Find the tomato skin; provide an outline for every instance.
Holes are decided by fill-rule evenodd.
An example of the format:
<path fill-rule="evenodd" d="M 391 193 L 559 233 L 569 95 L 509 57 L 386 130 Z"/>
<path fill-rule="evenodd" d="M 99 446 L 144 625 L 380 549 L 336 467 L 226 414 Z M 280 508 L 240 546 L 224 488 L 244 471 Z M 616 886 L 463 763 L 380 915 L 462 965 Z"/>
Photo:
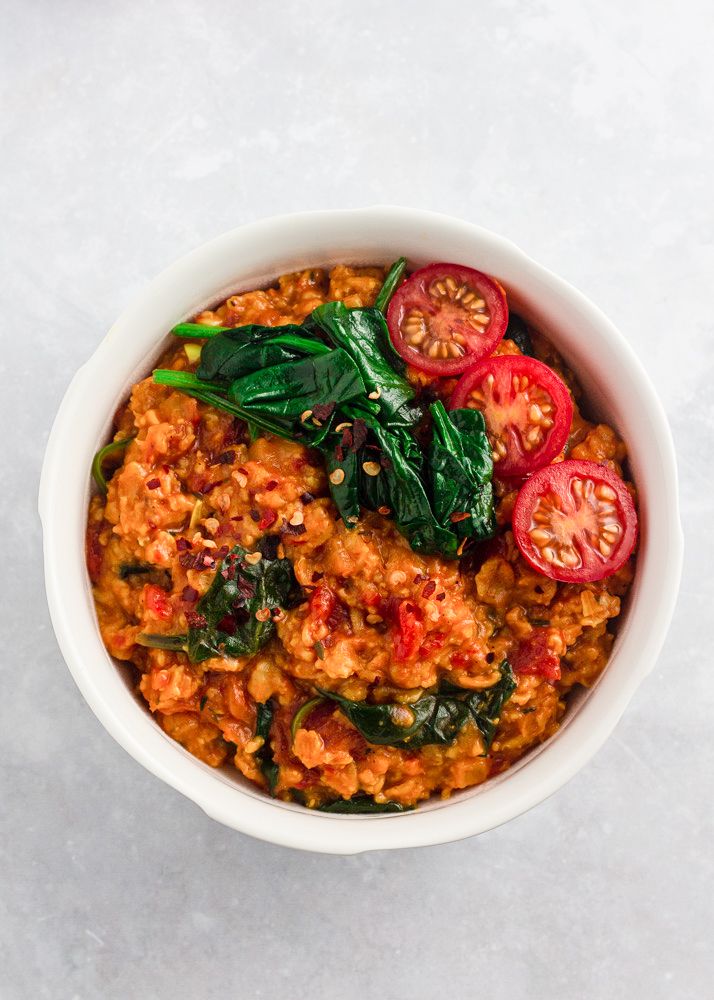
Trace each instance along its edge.
<path fill-rule="evenodd" d="M 637 540 L 638 524 L 634 502 L 624 482 L 606 466 L 583 460 L 567 460 L 546 467 L 533 474 L 521 488 L 514 506 L 512 524 L 515 542 L 524 558 L 535 570 L 552 579 L 568 583 L 594 582 L 612 575 L 629 559 Z M 545 541 L 534 536 L 538 531 L 550 536 Z M 555 552 L 555 558 L 548 558 L 548 551 Z M 563 556 L 573 558 L 571 563 L 564 561 Z"/>
<path fill-rule="evenodd" d="M 553 652 L 549 645 L 549 630 L 545 628 L 536 628 L 528 638 L 520 642 L 515 652 L 510 655 L 511 666 L 516 674 L 537 676 L 541 676 L 552 682 L 560 679 L 561 675 L 559 656 Z"/>
<path fill-rule="evenodd" d="M 268 509 L 263 513 L 257 527 L 261 530 L 266 530 L 276 522 L 278 517 L 277 512 L 271 509 Z"/>
<path fill-rule="evenodd" d="M 388 306 L 386 318 L 391 340 L 395 349 L 406 362 L 418 370 L 439 376 L 458 375 L 480 358 L 491 354 L 503 337 L 508 323 L 508 307 L 505 292 L 496 280 L 481 272 L 463 265 L 446 263 L 433 263 L 412 273 L 394 294 Z M 448 343 L 454 341 L 449 350 L 464 352 L 456 356 L 432 357 L 408 342 L 409 335 L 404 328 L 414 310 L 425 320 L 426 339 L 422 343 L 423 348 L 433 338 Z M 488 320 L 479 331 L 473 321 L 474 313 L 449 294 L 440 298 L 434 294 L 435 282 L 443 283 L 445 279 L 455 282 L 454 287 L 464 285 L 485 303 L 483 315 L 488 315 Z"/>
<path fill-rule="evenodd" d="M 104 551 L 100 541 L 101 528 L 101 524 L 97 523 L 89 526 L 87 530 L 85 547 L 86 561 L 91 582 L 94 584 L 98 583 L 102 571 Z"/>
<path fill-rule="evenodd" d="M 573 403 L 565 383 L 548 366 L 534 358 L 521 355 L 503 355 L 485 359 L 468 369 L 457 384 L 449 404 L 449 409 L 478 408 L 483 412 L 489 437 L 494 448 L 494 474 L 501 479 L 521 479 L 553 461 L 566 445 L 573 419 Z M 541 441 L 534 447 L 527 447 L 526 435 L 530 432 L 541 436 Z M 550 428 L 534 422 L 531 415 L 533 405 L 539 410 L 537 421 L 550 421 Z M 516 391 L 513 384 L 528 379 L 527 388 Z M 539 409 L 544 405 L 550 408 L 547 414 Z M 479 393 L 480 403 L 474 399 L 473 393 Z"/>
<path fill-rule="evenodd" d="M 161 620 L 168 621 L 172 619 L 173 615 L 173 609 L 169 599 L 165 591 L 159 586 L 152 584 L 145 585 L 143 594 L 145 607 L 152 615 Z"/>
<path fill-rule="evenodd" d="M 309 611 L 312 616 L 323 623 L 327 622 L 335 608 L 336 604 L 336 596 L 331 589 L 325 586 L 318 586 L 313 592 L 309 600 Z"/>
<path fill-rule="evenodd" d="M 385 616 L 391 617 L 392 627 L 392 636 L 394 648 L 394 657 L 397 662 L 407 662 L 414 659 L 419 652 L 425 635 L 425 628 L 420 616 L 419 609 L 407 599 L 391 598 L 389 602 L 389 608 L 385 610 Z"/>

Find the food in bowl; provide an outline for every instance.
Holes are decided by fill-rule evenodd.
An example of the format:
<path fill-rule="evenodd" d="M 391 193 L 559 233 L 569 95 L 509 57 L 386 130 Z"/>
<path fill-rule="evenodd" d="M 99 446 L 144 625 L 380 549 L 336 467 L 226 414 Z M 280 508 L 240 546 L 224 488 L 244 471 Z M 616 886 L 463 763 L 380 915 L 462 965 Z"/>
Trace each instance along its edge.
<path fill-rule="evenodd" d="M 557 731 L 573 687 L 593 684 L 606 665 L 621 604 L 633 577 L 637 522 L 634 487 L 623 478 L 626 448 L 612 427 L 591 420 L 575 378 L 546 338 L 509 310 L 507 293 L 494 278 L 462 265 L 434 264 L 408 275 L 403 258 L 391 268 L 337 266 L 281 276 L 273 287 L 239 294 L 174 329 L 175 340 L 152 375 L 137 384 L 116 416 L 114 438 L 94 459 L 97 491 L 88 510 L 87 559 L 102 637 L 110 654 L 135 666 L 139 691 L 166 733 L 212 767 L 229 763 L 272 795 L 330 812 L 401 812 L 430 797 L 477 785 L 502 772 Z"/>

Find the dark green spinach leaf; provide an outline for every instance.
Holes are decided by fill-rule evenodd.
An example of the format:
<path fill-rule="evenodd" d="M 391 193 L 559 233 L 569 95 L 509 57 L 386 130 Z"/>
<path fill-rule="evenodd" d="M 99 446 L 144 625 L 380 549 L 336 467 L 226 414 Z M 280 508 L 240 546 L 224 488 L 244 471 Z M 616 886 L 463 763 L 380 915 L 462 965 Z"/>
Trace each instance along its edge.
<path fill-rule="evenodd" d="M 269 614 L 272 610 L 290 606 L 297 588 L 290 561 L 262 555 L 258 562 L 248 562 L 246 556 L 256 557 L 237 544 L 227 555 L 217 570 L 210 587 L 197 604 L 194 612 L 187 614 L 189 627 L 187 635 L 141 634 L 136 640 L 140 645 L 186 652 L 191 662 L 198 663 L 213 657 L 231 658 L 251 655 L 264 646 L 275 633 L 275 625 Z"/>
<path fill-rule="evenodd" d="M 365 394 L 365 386 L 357 366 L 347 352 L 337 349 L 324 354 L 302 360 L 283 364 L 255 372 L 233 382 L 228 390 L 227 397 L 248 412 L 283 421 L 299 422 L 301 414 L 318 406 L 342 404 Z"/>
<path fill-rule="evenodd" d="M 316 308 L 309 318 L 311 329 L 317 327 L 336 345 L 351 355 L 363 379 L 367 395 L 377 394 L 380 423 L 388 430 L 411 430 L 417 425 L 423 414 L 421 408 L 413 403 L 415 392 L 409 382 L 396 372 L 389 362 L 393 350 L 383 315 L 375 308 L 349 309 L 340 302 L 330 302 Z"/>
<path fill-rule="evenodd" d="M 366 814 L 389 813 L 398 813 L 410 811 L 416 807 L 406 806 L 396 802 L 376 803 L 373 798 L 365 794 L 358 794 L 349 799 L 341 799 L 318 806 L 317 811 L 336 814 Z"/>
<path fill-rule="evenodd" d="M 433 437 L 429 448 L 427 468 L 431 483 L 432 504 L 436 519 L 443 526 L 449 525 L 460 539 L 473 537 L 483 539 L 492 537 L 496 529 L 492 485 L 493 463 L 483 415 L 479 410 L 463 409 L 447 411 L 439 400 L 430 407 L 433 420 Z"/>
<path fill-rule="evenodd" d="M 196 606 L 196 612 L 189 622 L 188 643 L 188 656 L 193 663 L 212 657 L 238 657 L 256 653 L 275 633 L 275 625 L 270 616 L 262 620 L 255 614 L 283 607 L 289 602 L 296 586 L 290 561 L 286 559 L 271 559 L 264 556 L 256 563 L 247 562 L 248 552 L 237 544 L 228 554 L 217 571 L 209 589 Z"/>
<path fill-rule="evenodd" d="M 270 741 L 270 732 L 274 713 L 272 703 L 269 701 L 264 703 L 257 703 L 256 707 L 257 711 L 256 731 L 255 735 L 263 739 L 263 744 L 255 753 L 255 757 L 259 762 L 261 771 L 266 780 L 269 793 L 273 796 L 279 775 L 279 767 L 274 761 L 272 747 Z"/>
<path fill-rule="evenodd" d="M 415 749 L 430 745 L 451 745 L 468 719 L 475 723 L 482 735 L 486 749 L 490 748 L 503 706 L 515 690 L 516 685 L 510 665 L 504 660 L 500 668 L 501 677 L 495 685 L 482 691 L 468 691 L 451 685 L 445 686 L 436 694 L 427 695 L 408 705 L 399 703 L 372 704 L 352 701 L 327 690 L 317 688 L 321 695 L 335 702 L 343 713 L 368 742 L 378 745 Z"/>
<path fill-rule="evenodd" d="M 381 464 L 381 471 L 373 477 L 364 471 L 364 461 L 359 464 L 359 490 L 362 504 L 370 510 L 388 507 L 399 530 L 407 538 L 414 551 L 426 553 L 440 553 L 449 558 L 456 558 L 459 539 L 448 523 L 444 525 L 437 520 L 428 497 L 422 476 L 421 462 L 406 454 L 399 437 L 386 431 L 379 422 L 369 415 L 364 415 L 363 419 L 370 429 L 377 445 L 377 452 L 371 451 L 368 446 L 364 449 L 361 458 Z"/>
<path fill-rule="evenodd" d="M 328 353 L 330 348 L 320 341 L 305 337 L 301 327 L 294 325 L 275 327 L 249 325 L 223 331 L 205 344 L 201 353 L 201 361 L 196 373 L 199 379 L 206 381 L 217 381 L 228 384 L 251 373 L 313 355 Z"/>

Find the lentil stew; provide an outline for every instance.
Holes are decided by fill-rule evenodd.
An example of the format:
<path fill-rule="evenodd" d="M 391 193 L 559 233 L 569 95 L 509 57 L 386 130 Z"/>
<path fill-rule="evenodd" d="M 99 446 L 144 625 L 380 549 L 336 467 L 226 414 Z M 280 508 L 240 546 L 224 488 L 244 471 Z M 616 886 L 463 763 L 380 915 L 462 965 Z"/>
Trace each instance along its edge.
<path fill-rule="evenodd" d="M 574 685 L 591 686 L 607 665 L 618 614 L 634 574 L 635 490 L 625 476 L 626 446 L 610 426 L 590 420 L 576 379 L 544 335 L 507 311 L 507 294 L 495 280 L 467 268 L 439 264 L 429 286 L 421 271 L 406 279 L 403 259 L 392 268 L 339 266 L 284 275 L 270 288 L 240 293 L 178 328 L 155 373 L 136 384 L 116 415 L 113 441 L 96 456 L 87 530 L 87 561 L 103 641 L 111 655 L 132 665 L 140 694 L 166 733 L 211 767 L 231 765 L 271 795 L 330 812 L 400 812 L 436 794 L 444 796 L 495 777 L 557 731 Z M 559 466 L 571 473 L 568 501 L 528 485 Z M 476 316 L 463 353 L 458 337 L 471 316 Z M 409 297 L 409 281 L 418 275 L 419 297 Z M 505 455 L 520 478 L 502 472 Z"/>

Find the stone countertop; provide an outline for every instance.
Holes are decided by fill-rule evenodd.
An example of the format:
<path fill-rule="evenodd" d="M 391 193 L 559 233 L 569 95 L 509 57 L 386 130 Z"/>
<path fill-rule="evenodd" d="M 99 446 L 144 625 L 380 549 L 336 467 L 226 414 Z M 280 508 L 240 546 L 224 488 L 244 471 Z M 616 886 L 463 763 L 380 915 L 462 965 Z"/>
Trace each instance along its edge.
<path fill-rule="evenodd" d="M 712 667 L 708 629 L 713 605 L 714 331 L 712 289 L 714 63 L 707 40 L 713 26 L 709 2 L 486 0 L 481 3 L 238 3 L 219 0 L 102 4 L 5 1 L 0 65 L 2 158 L 0 180 L 4 483 L 1 497 L 7 567 L 2 607 L 3 671 L 0 947 L 2 998 L 342 1000 L 498 996 L 511 1000 L 636 997 L 658 1000 L 705 997 L 712 983 Z M 439 210 L 500 231 L 585 292 L 615 320 L 645 364 L 670 414 L 680 460 L 683 522 L 689 543 L 679 607 L 663 655 L 605 747 L 563 790 L 528 814 L 480 838 L 444 847 L 342 858 L 307 855 L 263 844 L 222 828 L 135 763 L 101 728 L 76 689 L 58 651 L 44 602 L 36 489 L 48 428 L 68 381 L 133 295 L 173 258 L 225 229 L 261 216 L 308 208 L 358 206 L 391 202 Z"/>

